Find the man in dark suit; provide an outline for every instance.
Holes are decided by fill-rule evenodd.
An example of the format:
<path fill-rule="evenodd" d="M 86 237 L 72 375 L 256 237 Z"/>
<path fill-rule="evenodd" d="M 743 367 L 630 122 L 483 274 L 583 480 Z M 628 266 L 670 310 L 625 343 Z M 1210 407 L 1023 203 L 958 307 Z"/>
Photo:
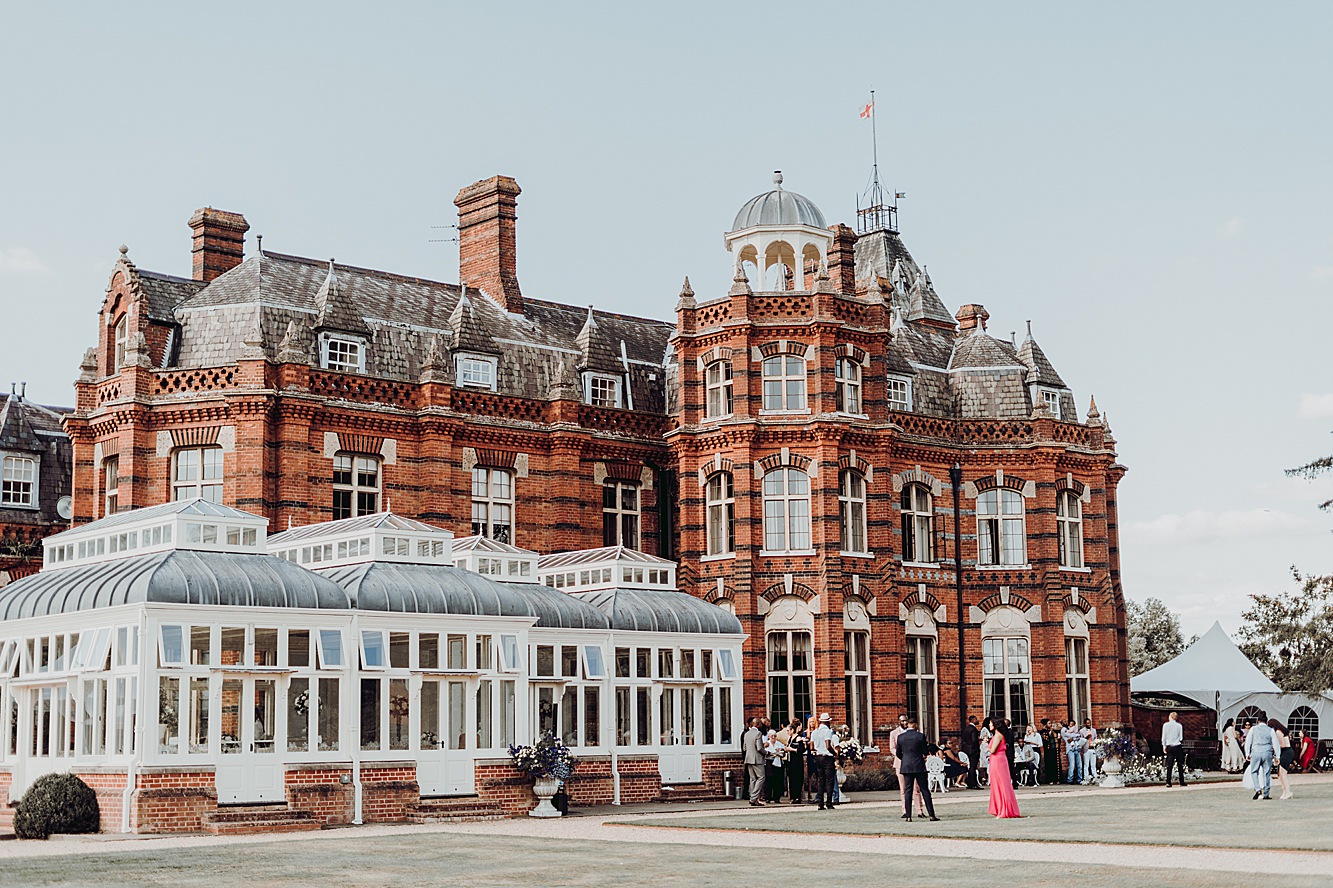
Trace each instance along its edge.
<path fill-rule="evenodd" d="M 978 771 L 980 756 L 980 739 L 976 716 L 968 716 L 967 724 L 963 727 L 961 748 L 969 758 L 966 783 L 969 789 L 979 789 L 978 776 Z"/>
<path fill-rule="evenodd" d="M 918 730 L 918 721 L 914 718 L 908 718 L 908 729 L 898 737 L 895 753 L 901 762 L 901 773 L 904 784 L 904 798 L 905 812 L 901 818 L 912 822 L 913 787 L 919 788 L 930 821 L 938 821 L 933 808 L 933 803 L 928 786 L 926 762 L 927 741 L 925 735 Z"/>

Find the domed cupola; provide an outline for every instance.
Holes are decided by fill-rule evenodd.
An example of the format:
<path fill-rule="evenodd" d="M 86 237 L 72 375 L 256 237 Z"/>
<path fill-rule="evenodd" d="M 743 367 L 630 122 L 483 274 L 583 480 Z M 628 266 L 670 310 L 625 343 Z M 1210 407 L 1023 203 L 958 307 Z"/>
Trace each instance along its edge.
<path fill-rule="evenodd" d="M 822 213 L 812 201 L 802 195 L 782 189 L 783 177 L 779 170 L 773 174 L 774 189 L 751 198 L 742 206 L 735 219 L 732 230 L 725 235 L 726 248 L 735 255 L 736 265 L 742 268 L 755 291 L 811 290 L 814 276 L 826 261 L 832 237 Z"/>

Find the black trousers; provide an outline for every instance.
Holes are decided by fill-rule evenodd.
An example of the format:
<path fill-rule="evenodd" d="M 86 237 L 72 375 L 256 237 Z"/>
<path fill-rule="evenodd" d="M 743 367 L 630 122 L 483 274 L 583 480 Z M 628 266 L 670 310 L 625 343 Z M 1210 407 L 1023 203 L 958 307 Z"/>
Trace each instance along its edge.
<path fill-rule="evenodd" d="M 969 758 L 966 782 L 967 787 L 975 789 L 979 788 L 978 777 L 978 772 L 980 756 L 980 749 L 979 746 L 976 750 L 970 749 L 965 750 Z"/>
<path fill-rule="evenodd" d="M 935 816 L 931 794 L 928 787 L 928 775 L 925 771 L 920 773 L 902 774 L 904 786 L 904 805 L 906 812 L 911 813 L 913 802 L 914 788 L 918 788 L 925 806 L 928 816 L 933 817 Z"/>
<path fill-rule="evenodd" d="M 804 766 L 803 757 L 797 754 L 793 754 L 786 763 L 785 768 L 789 797 L 792 802 L 798 802 L 803 800 L 804 779 Z"/>
<path fill-rule="evenodd" d="M 1165 747 L 1166 767 L 1166 784 L 1171 786 L 1172 769 L 1174 764 L 1178 771 L 1180 785 L 1185 786 L 1185 754 L 1183 746 L 1179 745 Z"/>
<path fill-rule="evenodd" d="M 819 755 L 814 758 L 816 762 L 815 789 L 816 801 L 820 807 L 834 807 L 834 800 L 836 796 L 836 760 L 834 756 Z"/>

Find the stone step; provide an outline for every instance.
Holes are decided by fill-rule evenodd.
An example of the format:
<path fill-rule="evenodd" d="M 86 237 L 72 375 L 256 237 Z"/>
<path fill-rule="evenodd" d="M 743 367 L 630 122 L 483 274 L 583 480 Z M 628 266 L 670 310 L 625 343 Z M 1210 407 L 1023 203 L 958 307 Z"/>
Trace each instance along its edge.
<path fill-rule="evenodd" d="M 309 811 L 292 810 L 283 805 L 270 806 L 240 806 L 220 808 L 203 814 L 200 820 L 204 831 L 216 835 L 228 835 L 267 832 L 288 832 L 318 830 L 323 827 Z"/>
<path fill-rule="evenodd" d="M 667 802 L 698 801 L 724 801 L 729 800 L 728 796 L 705 783 L 694 783 L 692 784 L 675 784 L 667 787 L 663 787 L 660 801 Z"/>
<path fill-rule="evenodd" d="M 493 802 L 483 801 L 473 795 L 466 797 L 430 798 L 421 800 L 418 804 L 409 806 L 407 810 L 407 821 L 414 823 L 436 823 L 485 821 L 506 819 L 508 815 L 501 806 Z"/>

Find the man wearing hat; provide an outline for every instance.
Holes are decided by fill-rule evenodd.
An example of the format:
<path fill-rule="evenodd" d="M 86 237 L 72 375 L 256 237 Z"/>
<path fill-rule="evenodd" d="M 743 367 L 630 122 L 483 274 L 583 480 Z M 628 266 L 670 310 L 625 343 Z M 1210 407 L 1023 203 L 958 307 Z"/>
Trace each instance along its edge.
<path fill-rule="evenodd" d="M 831 810 L 835 808 L 836 780 L 836 749 L 837 737 L 831 727 L 831 715 L 826 712 L 820 715 L 818 727 L 811 735 L 810 740 L 816 764 L 815 786 L 816 790 L 816 799 L 819 810 Z"/>

